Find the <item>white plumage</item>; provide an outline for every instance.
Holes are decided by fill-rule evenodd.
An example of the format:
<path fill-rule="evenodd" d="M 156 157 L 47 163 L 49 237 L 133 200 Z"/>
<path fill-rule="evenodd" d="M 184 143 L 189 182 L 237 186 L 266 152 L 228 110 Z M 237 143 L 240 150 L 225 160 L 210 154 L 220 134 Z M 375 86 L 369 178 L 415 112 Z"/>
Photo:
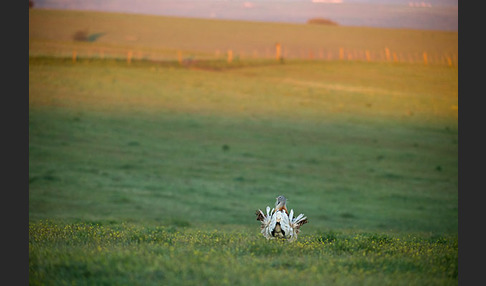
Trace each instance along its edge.
<path fill-rule="evenodd" d="M 282 196 L 277 197 L 276 207 L 271 209 L 268 205 L 266 208 L 266 214 L 261 210 L 256 211 L 257 220 L 261 221 L 261 232 L 264 237 L 268 239 L 281 238 L 290 241 L 296 240 L 301 226 L 308 222 L 307 217 L 300 213 L 297 217 L 293 218 L 294 212 L 292 208 L 288 213 L 286 206 L 286 198 Z"/>

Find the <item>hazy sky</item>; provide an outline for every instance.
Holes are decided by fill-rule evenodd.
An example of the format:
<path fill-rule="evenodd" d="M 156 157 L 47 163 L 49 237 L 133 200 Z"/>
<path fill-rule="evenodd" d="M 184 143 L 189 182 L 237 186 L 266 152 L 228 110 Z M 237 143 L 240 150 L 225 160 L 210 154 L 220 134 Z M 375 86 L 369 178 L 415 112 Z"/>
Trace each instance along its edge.
<path fill-rule="evenodd" d="M 93 0 L 34 0 L 34 8 L 102 11 L 175 16 L 220 19 L 279 22 L 304 23 L 311 18 L 319 17 L 329 19 L 341 25 L 352 26 L 364 26 L 394 28 L 406 28 L 436 30 L 458 31 L 458 0 Z"/>

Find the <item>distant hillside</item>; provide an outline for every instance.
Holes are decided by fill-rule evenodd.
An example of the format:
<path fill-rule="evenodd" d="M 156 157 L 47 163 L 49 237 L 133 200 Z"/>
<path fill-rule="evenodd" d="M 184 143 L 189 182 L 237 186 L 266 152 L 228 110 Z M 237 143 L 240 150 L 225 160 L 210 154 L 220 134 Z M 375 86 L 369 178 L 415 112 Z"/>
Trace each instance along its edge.
<path fill-rule="evenodd" d="M 101 57 L 116 54 L 125 58 L 128 50 L 133 50 L 133 58 L 172 59 L 181 51 L 183 57 L 207 58 L 224 57 L 228 50 L 232 50 L 236 58 L 275 58 L 275 43 L 281 43 L 283 58 L 336 58 L 340 56 L 350 58 L 364 57 L 367 50 L 372 59 L 393 58 L 395 53 L 399 59 L 409 61 L 422 61 L 422 53 L 427 52 L 430 61 L 445 61 L 445 56 L 457 59 L 458 47 L 458 32 L 450 32 L 354 27 L 340 26 L 258 22 L 201 19 L 114 13 L 59 10 L 29 9 L 29 55 L 44 55 L 71 56 L 74 48 L 81 57 L 84 52 L 86 56 L 97 54 Z"/>
<path fill-rule="evenodd" d="M 113 1 L 99 0 L 65 0 L 61 1 L 43 0 L 34 0 L 36 8 L 45 9 L 82 10 L 112 12 L 198 18 L 274 22 L 297 23 L 304 24 L 309 18 L 320 17 L 334 20 L 342 26 L 379 27 L 386 28 L 405 28 L 429 30 L 458 31 L 458 9 L 457 0 L 347 0 L 340 3 L 315 3 L 310 0 L 305 1 L 299 0 L 235 0 L 231 1 L 211 0 L 163 0 L 116 1 L 116 6 Z M 419 7 L 414 6 L 419 3 Z"/>

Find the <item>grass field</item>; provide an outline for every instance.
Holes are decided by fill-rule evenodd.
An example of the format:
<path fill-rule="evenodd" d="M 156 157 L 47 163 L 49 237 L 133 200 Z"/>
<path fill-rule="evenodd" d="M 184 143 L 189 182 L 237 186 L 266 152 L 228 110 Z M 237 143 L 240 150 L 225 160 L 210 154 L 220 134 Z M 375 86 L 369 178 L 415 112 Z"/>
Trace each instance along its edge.
<path fill-rule="evenodd" d="M 71 59 L 42 55 L 33 43 L 29 63 L 29 277 L 31 285 L 94 284 L 143 285 L 285 284 L 372 285 L 457 285 L 458 167 L 458 70 L 447 66 L 339 61 L 326 62 L 289 60 L 283 64 L 261 59 L 229 65 L 222 61 L 201 61 L 196 66 L 185 67 L 173 62 L 134 61 L 129 65 L 123 60 L 80 59 L 74 64 Z M 287 195 L 289 207 L 309 217 L 296 244 L 265 240 L 259 233 L 259 222 L 255 220 L 254 210 L 273 204 L 278 194 Z M 81 45 L 63 38 L 65 25 L 41 37 L 29 28 L 32 41 Z M 36 21 L 62 18 L 62 12 L 32 11 L 56 14 Z M 151 45 L 140 40 L 137 44 L 147 47 Z M 154 47 L 166 49 L 159 41 Z M 455 49 L 445 44 L 444 49 Z"/>
<path fill-rule="evenodd" d="M 307 285 L 311 284 L 330 285 L 457 285 L 457 239 L 452 236 L 419 237 L 412 235 L 401 236 L 371 233 L 350 233 L 334 232 L 304 237 L 291 244 L 280 241 L 264 241 L 250 228 L 233 229 L 223 228 L 204 230 L 189 228 L 181 230 L 165 227 L 149 227 L 132 224 L 123 224 L 115 226 L 105 226 L 81 223 L 61 225 L 43 221 L 30 226 L 30 255 L 29 272 L 32 285 L 84 284 L 89 285 L 236 285 Z"/>

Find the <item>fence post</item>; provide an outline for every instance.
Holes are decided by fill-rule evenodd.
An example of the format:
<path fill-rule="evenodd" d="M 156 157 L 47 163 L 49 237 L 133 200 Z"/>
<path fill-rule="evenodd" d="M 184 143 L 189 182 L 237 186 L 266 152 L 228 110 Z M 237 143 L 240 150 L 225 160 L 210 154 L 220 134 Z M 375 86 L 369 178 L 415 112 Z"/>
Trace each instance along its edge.
<path fill-rule="evenodd" d="M 370 62 L 371 58 L 370 57 L 370 53 L 367 49 L 365 52 L 367 62 Z"/>
<path fill-rule="evenodd" d="M 228 56 L 227 60 L 228 64 L 231 64 L 233 60 L 233 52 L 232 50 L 228 50 Z"/>
<path fill-rule="evenodd" d="M 75 63 L 77 58 L 77 52 L 74 50 L 72 54 L 72 62 Z"/>
<path fill-rule="evenodd" d="M 178 49 L 177 56 L 179 65 L 183 64 L 182 63 L 182 52 L 179 50 Z"/>
<path fill-rule="evenodd" d="M 276 59 L 277 61 L 281 60 L 281 45 L 282 44 L 278 43 L 275 45 L 276 51 Z"/>
<path fill-rule="evenodd" d="M 339 59 L 342 60 L 344 59 L 344 52 L 343 48 L 340 48 L 339 53 Z"/>
<path fill-rule="evenodd" d="M 127 54 L 127 63 L 130 64 L 131 64 L 131 61 L 133 53 L 130 49 Z"/>
<path fill-rule="evenodd" d="M 427 65 L 428 63 L 427 53 L 425 52 L 423 52 L 423 56 L 424 64 Z"/>

